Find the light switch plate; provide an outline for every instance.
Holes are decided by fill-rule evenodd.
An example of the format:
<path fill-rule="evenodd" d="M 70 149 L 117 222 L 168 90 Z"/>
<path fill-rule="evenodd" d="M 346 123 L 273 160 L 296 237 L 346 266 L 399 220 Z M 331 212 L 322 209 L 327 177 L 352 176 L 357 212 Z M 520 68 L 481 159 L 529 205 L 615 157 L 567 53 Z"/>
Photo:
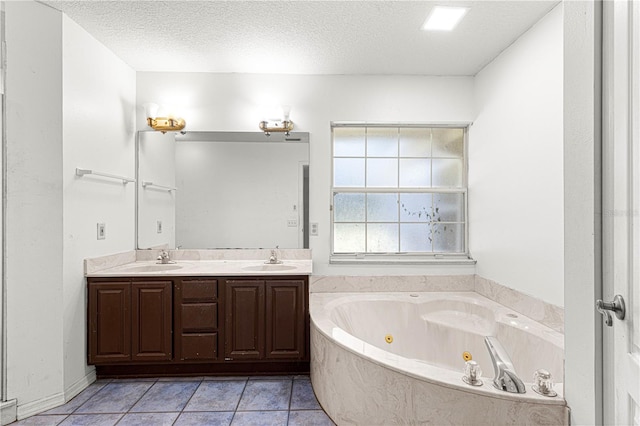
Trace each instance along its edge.
<path fill-rule="evenodd" d="M 288 219 L 287 222 L 287 226 L 290 227 L 297 227 L 298 225 L 297 219 Z"/>
<path fill-rule="evenodd" d="M 158 220 L 157 223 L 157 233 L 159 233 L 159 234 L 163 232 L 162 221 Z"/>
<path fill-rule="evenodd" d="M 97 239 L 100 240 L 104 240 L 106 237 L 106 224 L 104 223 L 97 223 Z"/>

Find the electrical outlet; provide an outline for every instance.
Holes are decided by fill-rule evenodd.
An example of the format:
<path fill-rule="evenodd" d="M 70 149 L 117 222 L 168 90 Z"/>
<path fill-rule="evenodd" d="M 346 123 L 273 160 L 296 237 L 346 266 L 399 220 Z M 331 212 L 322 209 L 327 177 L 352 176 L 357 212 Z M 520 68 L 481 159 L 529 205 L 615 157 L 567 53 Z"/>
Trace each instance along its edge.
<path fill-rule="evenodd" d="M 106 224 L 104 223 L 97 223 L 97 239 L 100 240 L 104 240 L 106 237 Z"/>
<path fill-rule="evenodd" d="M 310 223 L 310 235 L 315 236 L 319 235 L 318 234 L 318 223 Z"/>
<path fill-rule="evenodd" d="M 297 227 L 298 225 L 297 219 L 290 219 L 288 220 L 287 221 L 287 226 L 290 227 Z"/>
<path fill-rule="evenodd" d="M 162 223 L 162 221 L 158 220 L 157 223 L 157 227 L 156 229 L 159 234 L 163 232 Z"/>

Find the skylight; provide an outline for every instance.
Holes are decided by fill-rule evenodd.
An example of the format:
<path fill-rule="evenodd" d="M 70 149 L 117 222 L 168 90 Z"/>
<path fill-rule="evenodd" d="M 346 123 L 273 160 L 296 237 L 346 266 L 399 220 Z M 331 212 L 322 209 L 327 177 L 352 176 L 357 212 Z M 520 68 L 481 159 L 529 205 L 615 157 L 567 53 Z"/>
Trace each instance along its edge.
<path fill-rule="evenodd" d="M 453 30 L 468 11 L 468 8 L 456 7 L 435 6 L 432 10 L 422 27 L 423 30 L 428 31 L 449 31 Z"/>

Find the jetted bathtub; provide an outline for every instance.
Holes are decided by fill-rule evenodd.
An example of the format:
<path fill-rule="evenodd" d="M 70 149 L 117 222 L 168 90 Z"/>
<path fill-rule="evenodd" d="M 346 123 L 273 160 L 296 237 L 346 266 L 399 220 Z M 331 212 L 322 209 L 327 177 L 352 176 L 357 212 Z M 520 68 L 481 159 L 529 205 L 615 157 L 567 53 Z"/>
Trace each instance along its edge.
<path fill-rule="evenodd" d="M 324 409 L 338 425 L 413 425 L 430 424 L 477 425 L 524 424 L 547 425 L 568 424 L 568 411 L 562 390 L 563 370 L 563 335 L 547 327 L 473 292 L 425 292 L 421 293 L 312 293 L 310 297 L 311 331 L 311 379 L 316 396 Z M 493 387 L 494 370 L 488 350 L 483 342 L 486 335 L 496 337 L 509 355 L 517 373 L 526 386 L 526 394 L 509 393 Z M 556 383 L 554 389 L 558 395 L 554 397 L 543 396 L 532 390 L 534 372 L 539 369 L 550 371 Z M 463 354 L 471 356 L 483 369 L 482 386 L 470 386 L 462 380 L 465 363 Z"/>

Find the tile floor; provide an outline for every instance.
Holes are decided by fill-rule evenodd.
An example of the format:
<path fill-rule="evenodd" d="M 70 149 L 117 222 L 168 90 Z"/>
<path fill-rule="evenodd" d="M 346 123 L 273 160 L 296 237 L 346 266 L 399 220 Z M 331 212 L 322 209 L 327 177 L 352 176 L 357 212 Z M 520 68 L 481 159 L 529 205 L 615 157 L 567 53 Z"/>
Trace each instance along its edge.
<path fill-rule="evenodd" d="M 74 425 L 125 426 L 138 425 L 142 426 L 231 425 L 252 425 L 261 426 L 274 425 L 293 426 L 334 425 L 318 404 L 308 376 L 273 376 L 269 377 L 228 377 L 137 379 L 98 380 L 66 404 L 15 423 L 12 425 Z"/>

